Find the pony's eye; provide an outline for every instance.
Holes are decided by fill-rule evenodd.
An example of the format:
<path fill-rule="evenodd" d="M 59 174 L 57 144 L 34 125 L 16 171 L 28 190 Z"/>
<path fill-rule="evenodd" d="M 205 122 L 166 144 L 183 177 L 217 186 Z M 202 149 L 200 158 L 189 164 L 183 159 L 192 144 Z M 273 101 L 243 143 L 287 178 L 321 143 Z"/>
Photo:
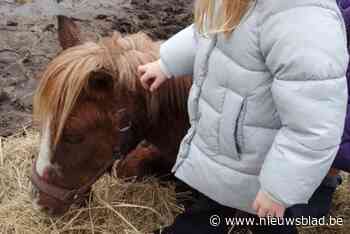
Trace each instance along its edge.
<path fill-rule="evenodd" d="M 71 144 L 77 144 L 81 143 L 84 139 L 85 138 L 81 135 L 64 135 L 62 140 L 66 143 Z"/>

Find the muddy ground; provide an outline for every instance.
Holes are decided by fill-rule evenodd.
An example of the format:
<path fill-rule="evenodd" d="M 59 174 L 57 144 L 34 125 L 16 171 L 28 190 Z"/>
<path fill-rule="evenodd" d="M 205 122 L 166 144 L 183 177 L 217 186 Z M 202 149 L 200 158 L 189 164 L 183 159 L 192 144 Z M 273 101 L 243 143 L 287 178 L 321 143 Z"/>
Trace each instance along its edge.
<path fill-rule="evenodd" d="M 0 0 L 0 136 L 8 136 L 22 128 L 31 125 L 32 96 L 41 73 L 48 63 L 60 50 L 57 40 L 57 28 L 55 15 L 60 14 L 74 17 L 86 35 L 90 38 L 97 38 L 111 34 L 114 29 L 124 33 L 133 33 L 143 30 L 155 39 L 165 39 L 192 22 L 192 0 L 96 0 L 92 1 L 84 0 L 61 0 L 58 5 L 54 0 Z"/>

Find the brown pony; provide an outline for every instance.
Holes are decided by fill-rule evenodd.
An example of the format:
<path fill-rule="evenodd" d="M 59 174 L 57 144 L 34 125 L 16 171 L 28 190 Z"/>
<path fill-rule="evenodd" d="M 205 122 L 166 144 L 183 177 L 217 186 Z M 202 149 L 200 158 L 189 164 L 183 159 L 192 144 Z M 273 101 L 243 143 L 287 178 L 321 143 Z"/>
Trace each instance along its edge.
<path fill-rule="evenodd" d="M 137 67 L 157 59 L 160 43 L 152 41 L 149 37 L 141 33 L 123 37 L 118 33 L 114 33 L 112 37 L 103 38 L 98 42 L 83 42 L 76 24 L 66 17 L 59 16 L 59 40 L 64 50 L 49 64 L 40 81 L 34 100 L 34 117 L 41 126 L 40 153 L 33 166 L 32 181 L 34 185 L 33 198 L 36 207 L 51 214 L 62 214 L 74 203 L 82 202 L 96 180 L 110 168 L 117 157 L 127 155 L 117 166 L 117 176 L 126 177 L 168 173 L 175 161 L 179 144 L 189 126 L 186 110 L 187 97 L 192 81 L 191 77 L 186 77 L 170 80 L 157 92 L 151 93 L 143 89 L 138 78 Z M 144 139 L 152 145 L 134 148 Z"/>

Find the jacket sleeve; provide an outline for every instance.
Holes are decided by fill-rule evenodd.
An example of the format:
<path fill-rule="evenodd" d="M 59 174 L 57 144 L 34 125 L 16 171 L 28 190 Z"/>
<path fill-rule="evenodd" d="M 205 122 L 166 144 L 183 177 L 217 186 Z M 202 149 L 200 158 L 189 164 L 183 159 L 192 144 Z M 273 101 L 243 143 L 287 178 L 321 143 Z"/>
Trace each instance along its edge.
<path fill-rule="evenodd" d="M 260 26 L 260 45 L 266 64 L 274 79 L 272 84 L 271 91 L 282 125 L 276 136 L 263 164 L 259 178 L 262 190 L 287 207 L 296 204 L 307 203 L 309 199 L 327 173 L 336 155 L 343 132 L 347 100 L 347 85 L 345 75 L 348 60 L 345 31 L 343 21 L 337 9 L 323 8 L 319 6 L 304 6 L 277 12 L 265 18 Z"/>
<path fill-rule="evenodd" d="M 176 77 L 188 75 L 193 75 L 193 69 L 196 52 L 196 48 L 197 44 L 195 34 L 196 36 L 194 24 L 176 34 L 167 41 L 162 44 L 160 50 L 161 67 L 164 73 L 171 77 Z"/>

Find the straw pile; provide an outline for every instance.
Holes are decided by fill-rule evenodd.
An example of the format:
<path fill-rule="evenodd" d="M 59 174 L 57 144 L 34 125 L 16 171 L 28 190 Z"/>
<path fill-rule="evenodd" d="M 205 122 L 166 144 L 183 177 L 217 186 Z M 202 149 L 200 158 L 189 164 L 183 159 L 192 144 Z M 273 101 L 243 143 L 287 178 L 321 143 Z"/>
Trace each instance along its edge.
<path fill-rule="evenodd" d="M 29 181 L 30 170 L 33 159 L 37 154 L 38 133 L 27 129 L 23 133 L 6 139 L 0 139 L 0 233 L 39 233 L 43 234 L 50 233 L 112 233 L 123 234 L 148 233 L 157 228 L 171 223 L 176 214 L 180 213 L 181 209 L 176 203 L 174 185 L 170 183 L 162 186 L 153 177 L 142 182 L 128 182 L 105 176 L 93 188 L 93 198 L 87 208 L 72 208 L 65 216 L 58 218 L 51 218 L 33 209 L 30 197 L 31 185 Z M 339 216 L 344 218 L 346 225 L 341 227 L 301 227 L 301 233 L 349 233 L 350 211 L 350 194 L 347 186 L 342 186 L 336 197 L 333 216 Z"/>
<path fill-rule="evenodd" d="M 93 198 L 87 208 L 72 208 L 65 216 L 58 218 L 51 218 L 40 212 L 33 210 L 30 197 L 31 185 L 29 180 L 30 170 L 33 159 L 37 154 L 38 134 L 32 131 L 25 131 L 24 135 L 22 134 L 3 140 L 0 144 L 0 233 L 115 233 L 119 234 L 130 233 L 147 233 L 163 225 L 169 224 L 177 213 L 181 212 L 181 208 L 176 205 L 174 186 L 170 184 L 161 187 L 154 177 L 142 182 L 126 182 L 107 176 L 100 179 L 93 189 Z"/>

